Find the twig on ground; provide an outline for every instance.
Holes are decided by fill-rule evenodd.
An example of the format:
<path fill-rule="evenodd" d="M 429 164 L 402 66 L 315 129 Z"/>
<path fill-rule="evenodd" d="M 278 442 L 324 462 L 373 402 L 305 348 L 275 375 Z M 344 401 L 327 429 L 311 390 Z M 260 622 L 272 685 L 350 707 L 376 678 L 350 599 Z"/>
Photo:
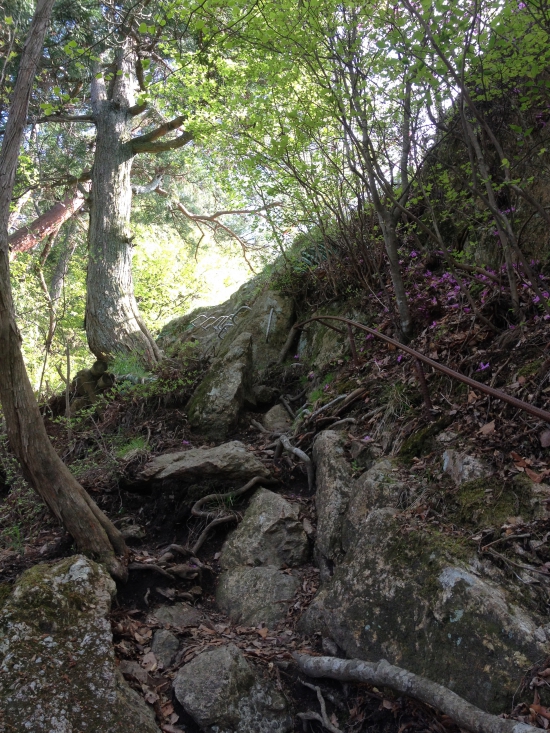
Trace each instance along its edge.
<path fill-rule="evenodd" d="M 290 406 L 285 398 L 286 397 L 281 396 L 280 399 L 281 404 L 282 404 L 293 421 L 296 417 L 296 415 L 294 411 Z"/>
<path fill-rule="evenodd" d="M 357 422 L 355 418 L 343 418 L 345 419 L 338 420 L 334 423 L 329 426 L 331 430 L 337 427 L 340 427 L 347 424 L 354 424 Z"/>
<path fill-rule="evenodd" d="M 319 687 L 306 682 L 300 679 L 301 684 L 316 692 L 317 697 L 321 708 L 321 715 L 315 712 L 299 713 L 296 715 L 302 720 L 315 720 L 321 723 L 331 733 L 342 733 L 341 729 L 332 724 L 328 718 L 326 710 L 326 705 L 320 689 Z"/>
<path fill-rule="evenodd" d="M 350 395 L 340 395 L 328 403 L 324 405 L 319 408 L 309 416 L 308 421 L 312 420 L 318 415 L 329 408 L 341 401 L 346 399 Z"/>
<path fill-rule="evenodd" d="M 173 581 L 175 579 L 173 575 L 159 566 L 153 563 L 145 563 L 133 562 L 128 564 L 128 570 L 134 570 L 153 571 Z"/>
<path fill-rule="evenodd" d="M 382 660 L 374 663 L 361 661 L 356 659 L 346 660 L 333 657 L 315 657 L 294 652 L 293 656 L 301 672 L 315 678 L 326 677 L 346 682 L 362 682 L 378 686 L 385 686 L 426 703 L 446 714 L 460 727 L 473 733 L 539 733 L 540 729 L 509 719 L 504 719 L 483 711 L 465 700 L 447 688 L 439 684 Z"/>
<path fill-rule="evenodd" d="M 295 455 L 305 463 L 307 472 L 309 489 L 313 491 L 314 485 L 314 469 L 310 458 L 305 452 L 291 444 L 287 435 L 281 435 L 279 438 L 279 443 L 286 451 Z"/>

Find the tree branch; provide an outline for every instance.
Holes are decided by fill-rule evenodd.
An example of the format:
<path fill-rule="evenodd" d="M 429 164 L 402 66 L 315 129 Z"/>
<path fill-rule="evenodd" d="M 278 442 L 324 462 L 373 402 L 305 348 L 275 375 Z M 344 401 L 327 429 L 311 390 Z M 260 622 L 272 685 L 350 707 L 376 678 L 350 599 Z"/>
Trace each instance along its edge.
<path fill-rule="evenodd" d="M 180 148 L 190 142 L 193 138 L 193 133 L 185 132 L 173 140 L 164 142 L 151 142 L 143 141 L 143 136 L 137 138 L 132 141 L 132 149 L 135 154 L 144 153 L 152 153 L 154 154 Z"/>
<path fill-rule="evenodd" d="M 132 191 L 134 195 L 143 195 L 148 193 L 155 192 L 162 183 L 163 178 L 163 174 L 159 174 L 154 177 L 152 181 L 148 184 L 141 186 L 136 185 L 132 185 Z"/>
<path fill-rule="evenodd" d="M 184 122 L 186 118 L 182 115 L 180 115 L 172 120 L 163 124 L 150 132 L 137 137 L 132 140 L 133 145 L 137 144 L 139 145 L 143 143 L 153 142 L 174 130 L 179 128 Z"/>
<path fill-rule="evenodd" d="M 128 114 L 132 116 L 136 116 L 147 110 L 149 104 L 145 103 L 141 103 L 143 104 L 137 104 L 131 107 L 127 110 Z"/>
<path fill-rule="evenodd" d="M 37 123 L 52 122 L 95 122 L 93 115 L 67 115 L 55 114 L 41 117 L 35 120 Z"/>
<path fill-rule="evenodd" d="M 293 657 L 302 672 L 313 678 L 326 677 L 347 682 L 363 682 L 374 685 L 388 687 L 400 693 L 408 695 L 430 705 L 449 716 L 459 727 L 474 733 L 537 733 L 541 730 L 515 720 L 501 718 L 483 711 L 465 700 L 455 693 L 439 684 L 401 668 L 391 665 L 385 659 L 375 663 L 362 661 L 355 659 L 347 660 L 330 657 L 314 657 L 294 652 Z"/>
<path fill-rule="evenodd" d="M 8 237 L 8 245 L 10 249 L 10 259 L 13 260 L 17 253 L 30 250 L 46 236 L 56 235 L 63 223 L 80 210 L 87 200 L 79 185 L 76 191 L 72 190 L 67 193 L 62 202 L 57 202 L 46 212 L 40 216 L 29 225 L 17 230 Z"/>

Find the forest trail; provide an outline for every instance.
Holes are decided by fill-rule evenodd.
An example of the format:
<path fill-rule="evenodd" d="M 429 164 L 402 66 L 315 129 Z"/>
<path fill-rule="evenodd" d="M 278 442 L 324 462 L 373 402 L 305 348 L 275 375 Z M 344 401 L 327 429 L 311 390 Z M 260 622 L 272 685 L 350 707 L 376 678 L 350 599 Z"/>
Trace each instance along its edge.
<path fill-rule="evenodd" d="M 544 707 L 547 593 L 550 486 L 544 482 L 550 471 L 543 448 L 545 426 L 534 421 L 520 432 L 511 408 L 428 376 L 434 411 L 427 417 L 414 374 L 401 383 L 404 361 L 382 344 L 370 343 L 368 356 L 350 360 L 348 340 L 317 325 L 299 341 L 297 356 L 276 364 L 294 317 L 284 298 L 268 291 L 252 295 L 249 288 L 212 312 L 216 320 L 226 311 L 233 314 L 244 296 L 251 305 L 222 336 L 192 324 L 195 313 L 173 324 L 159 341 L 172 355 L 153 381 L 124 382 L 115 395 L 87 411 L 69 442 L 62 424 L 47 416 L 49 430 L 84 485 L 121 530 L 131 550 L 129 583 L 118 588 L 110 614 L 118 668 L 155 714 L 162 731 L 199 731 L 238 718 L 227 730 L 264 730 L 251 720 L 266 719 L 266 730 L 299 730 L 322 717 L 315 685 L 319 684 L 328 714 L 324 722 L 342 731 L 393 731 L 406 724 L 410 730 L 458 730 L 446 715 L 418 701 L 380 688 L 323 680 L 313 686 L 297 670 L 293 653 L 388 660 L 454 690 L 482 709 L 511 713 L 510 701 L 520 681 L 523 691 L 515 699 L 514 718 L 535 725 L 545 718 L 532 705 Z M 536 331 L 515 333 L 505 350 L 497 340 L 484 353 L 493 378 L 510 370 L 519 397 L 544 389 L 547 363 L 538 357 L 547 332 L 542 324 Z M 19 548 L 2 552 L 2 578 L 15 580 L 24 568 L 71 554 L 70 541 L 51 523 Z M 222 708 L 211 707 L 211 699 L 226 699 L 221 688 L 212 693 L 222 667 L 240 692 Z M 270 352 L 258 344 L 269 319 L 273 346 Z M 440 340 L 439 349 L 451 360 L 457 337 Z M 314 714 L 311 723 L 293 717 L 297 713 Z M 20 501 L 11 490 L 4 503 Z"/>

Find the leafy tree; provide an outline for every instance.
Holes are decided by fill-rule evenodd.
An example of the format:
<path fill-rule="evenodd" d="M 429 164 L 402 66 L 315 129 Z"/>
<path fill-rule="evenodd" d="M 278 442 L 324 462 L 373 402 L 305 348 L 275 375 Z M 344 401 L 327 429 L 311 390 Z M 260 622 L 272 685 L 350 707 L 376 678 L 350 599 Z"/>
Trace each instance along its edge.
<path fill-rule="evenodd" d="M 20 463 L 26 478 L 68 530 L 82 550 L 106 565 L 113 576 L 124 580 L 128 572 L 120 558 L 126 553 L 125 543 L 120 533 L 91 499 L 58 456 L 50 442 L 24 365 L 20 345 L 21 338 L 15 321 L 10 279 L 8 251 L 8 223 L 16 169 L 32 87 L 54 0 L 38 0 L 35 12 L 21 57 L 0 153 L 0 367 L 3 377 L 0 381 L 0 398 L 6 421 L 10 444 Z"/>

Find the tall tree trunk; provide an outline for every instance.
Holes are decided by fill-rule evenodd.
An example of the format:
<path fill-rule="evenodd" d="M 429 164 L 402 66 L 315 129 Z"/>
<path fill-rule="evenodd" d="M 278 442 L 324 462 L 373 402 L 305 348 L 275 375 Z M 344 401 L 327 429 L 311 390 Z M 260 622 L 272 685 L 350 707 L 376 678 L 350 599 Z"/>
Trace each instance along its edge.
<path fill-rule="evenodd" d="M 92 83 L 92 107 L 97 129 L 96 147 L 93 171 L 89 234 L 89 259 L 87 277 L 86 331 L 90 349 L 98 359 L 107 360 L 122 352 L 135 354 L 145 366 L 152 367 L 160 357 L 160 353 L 141 318 L 134 294 L 131 267 L 130 217 L 132 193 L 130 178 L 133 154 L 130 138 L 131 116 L 128 109 L 133 105 L 131 60 L 126 48 L 116 51 L 114 81 L 107 90 L 104 79 L 95 74 Z"/>
<path fill-rule="evenodd" d="M 20 347 L 21 339 L 15 320 L 10 278 L 8 248 L 8 234 L 9 210 L 30 95 L 54 0 L 38 0 L 34 16 L 22 56 L 0 154 L 0 399 L 5 417 L 10 445 L 21 465 L 25 477 L 71 534 L 82 551 L 106 565 L 113 576 L 123 580 L 127 575 L 126 567 L 116 555 L 126 555 L 126 548 L 122 536 L 74 478 L 58 456 L 50 442 L 26 371 Z"/>

